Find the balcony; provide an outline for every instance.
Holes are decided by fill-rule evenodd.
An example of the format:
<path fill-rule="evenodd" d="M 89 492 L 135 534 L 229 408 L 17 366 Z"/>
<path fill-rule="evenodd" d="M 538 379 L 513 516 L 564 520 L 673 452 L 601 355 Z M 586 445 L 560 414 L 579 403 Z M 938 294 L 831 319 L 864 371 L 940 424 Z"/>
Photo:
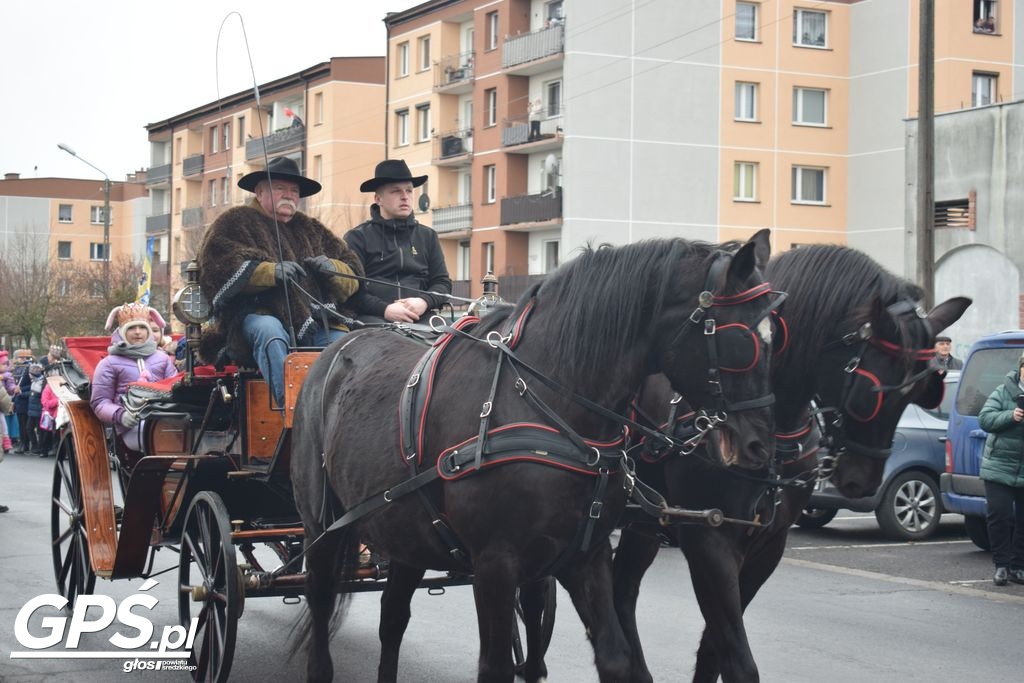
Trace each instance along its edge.
<path fill-rule="evenodd" d="M 443 94 L 463 94 L 472 92 L 474 77 L 474 51 L 469 51 L 447 56 L 436 63 L 434 69 L 434 91 Z"/>
<path fill-rule="evenodd" d="M 183 162 L 183 176 L 187 177 L 203 173 L 204 167 L 204 154 L 197 154 L 185 158 Z"/>
<path fill-rule="evenodd" d="M 505 40 L 503 54 L 503 67 L 507 75 L 530 75 L 549 70 L 562 59 L 564 48 L 564 22 L 558 22 L 550 26 L 531 33 L 510 37 Z"/>
<path fill-rule="evenodd" d="M 158 185 L 168 185 L 171 177 L 172 164 L 164 164 L 164 165 L 152 167 L 147 171 L 146 183 L 147 187 L 152 187 Z"/>
<path fill-rule="evenodd" d="M 533 194 L 501 199 L 500 220 L 501 225 L 511 225 L 531 223 L 546 223 L 560 219 L 562 215 L 562 203 L 561 188 L 557 186 L 554 190 L 538 194 Z"/>
<path fill-rule="evenodd" d="M 472 204 L 462 204 L 443 208 L 435 208 L 432 212 L 432 227 L 439 234 L 468 231 L 472 229 Z"/>
<path fill-rule="evenodd" d="M 182 209 L 182 226 L 187 228 L 192 227 L 197 227 L 202 225 L 204 220 L 204 209 L 200 206 L 193 207 Z"/>
<path fill-rule="evenodd" d="M 263 162 L 264 154 L 264 144 L 265 142 L 267 155 L 299 149 L 304 145 L 306 137 L 306 128 L 300 125 L 280 130 L 262 138 L 257 138 L 246 142 L 246 162 L 259 164 Z"/>
<path fill-rule="evenodd" d="M 547 108 L 540 118 L 532 120 L 526 116 L 512 117 L 505 119 L 502 134 L 502 146 L 508 148 L 505 152 L 528 154 L 561 148 L 563 141 L 563 110 L 559 104 Z"/>
<path fill-rule="evenodd" d="M 154 215 L 146 217 L 146 235 L 160 234 L 168 232 L 170 228 L 171 216 L 168 212 L 163 214 Z"/>
<path fill-rule="evenodd" d="M 440 166 L 459 166 L 468 165 L 472 162 L 473 132 L 472 127 L 459 130 L 451 131 L 438 134 L 434 136 L 433 164 Z"/>

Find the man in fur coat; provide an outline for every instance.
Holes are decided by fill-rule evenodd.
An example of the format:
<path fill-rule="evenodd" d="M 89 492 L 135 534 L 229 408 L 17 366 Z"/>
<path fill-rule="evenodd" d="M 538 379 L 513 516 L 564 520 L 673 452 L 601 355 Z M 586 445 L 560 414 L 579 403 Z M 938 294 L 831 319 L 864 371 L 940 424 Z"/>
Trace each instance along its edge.
<path fill-rule="evenodd" d="M 284 405 L 284 362 L 290 342 L 289 324 L 293 325 L 296 340 L 300 346 L 325 346 L 348 331 L 333 313 L 354 314 L 344 306 L 360 285 L 353 275 L 363 276 L 363 267 L 355 253 L 319 221 L 298 211 L 299 198 L 319 193 L 322 185 L 300 174 L 297 164 L 286 156 L 272 160 L 265 170 L 249 173 L 238 180 L 238 187 L 255 193 L 255 198 L 247 205 L 232 208 L 219 216 L 206 232 L 197 257 L 200 285 L 210 301 L 214 322 L 204 330 L 200 353 L 210 363 L 224 345 L 235 359 L 247 359 L 250 352 L 271 389 L 278 406 Z M 324 311 L 310 296 L 324 304 Z M 290 318 L 285 303 L 290 303 Z"/>

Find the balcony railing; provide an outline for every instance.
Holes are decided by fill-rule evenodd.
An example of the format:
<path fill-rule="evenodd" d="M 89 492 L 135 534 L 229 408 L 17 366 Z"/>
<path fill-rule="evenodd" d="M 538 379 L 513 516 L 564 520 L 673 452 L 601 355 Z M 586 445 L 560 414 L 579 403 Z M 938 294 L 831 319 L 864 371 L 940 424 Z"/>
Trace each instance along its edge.
<path fill-rule="evenodd" d="M 508 225 L 522 223 L 543 222 L 562 217 L 562 205 L 561 188 L 557 187 L 552 191 L 536 194 L 505 198 L 501 200 L 500 219 L 501 225 Z"/>
<path fill-rule="evenodd" d="M 504 275 L 498 277 L 498 295 L 507 302 L 515 302 L 531 287 L 535 284 L 543 281 L 546 276 L 543 274 L 535 274 L 531 275 Z"/>
<path fill-rule="evenodd" d="M 171 176 L 171 163 L 159 166 L 151 167 L 147 172 L 146 185 L 152 185 L 169 181 Z"/>
<path fill-rule="evenodd" d="M 459 130 L 445 132 L 435 135 L 433 157 L 436 162 L 451 159 L 472 153 L 473 139 L 473 128 L 466 128 Z"/>
<path fill-rule="evenodd" d="M 202 173 L 204 169 L 204 154 L 197 154 L 185 158 L 183 161 L 183 175 L 187 177 L 193 175 Z"/>
<path fill-rule="evenodd" d="M 197 227 L 203 225 L 204 215 L 204 209 L 200 206 L 182 209 L 182 227 Z"/>
<path fill-rule="evenodd" d="M 295 126 L 280 130 L 262 138 L 257 138 L 246 142 L 246 161 L 262 160 L 264 152 L 264 141 L 266 144 L 267 155 L 279 152 L 288 151 L 301 146 L 305 142 L 306 130 L 304 126 Z"/>
<path fill-rule="evenodd" d="M 507 38 L 504 43 L 503 60 L 503 67 L 508 68 L 563 52 L 564 48 L 564 22 L 558 23 L 531 33 Z"/>
<path fill-rule="evenodd" d="M 146 217 L 146 234 L 157 234 L 169 231 L 171 215 L 168 213 Z"/>
<path fill-rule="evenodd" d="M 463 204 L 448 207 L 432 209 L 432 225 L 434 230 L 438 233 L 443 233 L 468 230 L 472 228 L 472 204 Z"/>
<path fill-rule="evenodd" d="M 445 56 L 435 64 L 434 75 L 434 88 L 441 89 L 457 85 L 471 83 L 474 78 L 474 65 L 475 53 L 471 51 Z"/>
<path fill-rule="evenodd" d="M 555 104 L 546 106 L 542 114 L 537 117 L 524 116 L 512 117 L 505 119 L 502 134 L 502 145 L 507 147 L 553 138 L 562 132 L 562 120 L 563 108 L 559 105 Z"/>

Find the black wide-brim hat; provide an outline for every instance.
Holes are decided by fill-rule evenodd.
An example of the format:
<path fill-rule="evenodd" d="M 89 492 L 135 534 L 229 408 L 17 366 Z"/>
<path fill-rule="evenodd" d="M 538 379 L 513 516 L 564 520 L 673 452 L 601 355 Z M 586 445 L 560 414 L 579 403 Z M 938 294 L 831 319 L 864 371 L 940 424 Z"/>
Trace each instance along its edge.
<path fill-rule="evenodd" d="M 316 181 L 301 175 L 297 163 L 289 157 L 278 157 L 270 161 L 266 169 L 250 172 L 238 180 L 237 187 L 254 193 L 259 182 L 270 179 L 282 179 L 297 183 L 299 187 L 300 197 L 306 197 L 320 192 L 322 188 L 321 184 Z"/>
<path fill-rule="evenodd" d="M 380 162 L 375 169 L 375 177 L 362 183 L 360 187 L 360 192 L 372 192 L 381 186 L 389 183 L 402 182 L 411 182 L 414 187 L 418 187 L 427 181 L 427 176 L 412 176 L 409 168 L 405 161 L 392 159 Z"/>

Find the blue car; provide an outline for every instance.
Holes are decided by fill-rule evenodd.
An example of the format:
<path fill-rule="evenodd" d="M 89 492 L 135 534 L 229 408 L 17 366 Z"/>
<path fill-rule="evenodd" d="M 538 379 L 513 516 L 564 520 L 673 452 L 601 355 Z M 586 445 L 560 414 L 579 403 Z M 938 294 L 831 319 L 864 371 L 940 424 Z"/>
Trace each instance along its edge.
<path fill-rule="evenodd" d="M 839 508 L 862 512 L 873 512 L 885 536 L 898 540 L 920 540 L 928 537 L 937 529 L 944 510 L 939 491 L 939 478 L 946 466 L 945 447 L 947 425 L 960 372 L 952 371 L 945 377 L 945 391 L 942 404 L 934 410 L 927 410 L 915 404 L 909 404 L 901 416 L 894 436 L 891 455 L 886 462 L 882 482 L 874 495 L 855 499 L 845 497 L 829 482 L 818 481 L 809 503 L 796 523 L 803 528 L 817 528 L 825 525 L 834 518 Z"/>
<path fill-rule="evenodd" d="M 942 501 L 947 511 L 963 514 L 968 535 L 979 548 L 990 550 L 986 521 L 986 505 L 984 485 L 978 476 L 987 433 L 979 428 L 978 415 L 987 398 L 996 387 L 1002 383 L 1007 372 L 1015 369 L 1024 348 L 1024 331 L 1012 331 L 981 338 L 972 346 L 961 374 L 961 380 L 949 421 L 945 472 L 941 475 L 940 482 Z"/>

